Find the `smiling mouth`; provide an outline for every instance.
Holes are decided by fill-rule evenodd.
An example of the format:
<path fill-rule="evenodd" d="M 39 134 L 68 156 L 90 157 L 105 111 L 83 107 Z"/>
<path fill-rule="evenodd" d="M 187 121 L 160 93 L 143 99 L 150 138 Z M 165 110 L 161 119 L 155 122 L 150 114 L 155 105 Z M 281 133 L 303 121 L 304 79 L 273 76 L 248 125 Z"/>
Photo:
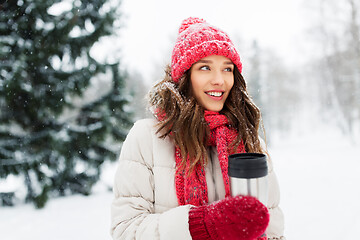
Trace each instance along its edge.
<path fill-rule="evenodd" d="M 206 92 L 206 94 L 214 97 L 220 97 L 225 93 L 223 92 Z"/>

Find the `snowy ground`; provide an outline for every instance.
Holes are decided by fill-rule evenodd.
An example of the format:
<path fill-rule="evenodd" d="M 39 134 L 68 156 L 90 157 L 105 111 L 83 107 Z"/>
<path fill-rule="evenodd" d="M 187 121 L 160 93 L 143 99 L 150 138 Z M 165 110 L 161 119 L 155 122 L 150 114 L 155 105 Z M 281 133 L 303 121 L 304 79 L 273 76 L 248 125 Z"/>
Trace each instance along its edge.
<path fill-rule="evenodd" d="M 332 240 L 353 240 L 359 234 L 360 224 L 360 186 L 360 144 L 351 143 L 335 131 L 319 130 L 298 138 L 279 138 L 273 145 L 270 150 L 281 187 L 281 203 L 286 219 L 286 235 L 288 240 L 317 240 L 321 239 Z M 91 197 L 75 196 L 51 200 L 43 210 L 35 210 L 32 205 L 23 205 L 12 208 L 0 207 L 0 232 L 1 240 L 19 240 L 24 239 L 51 240 L 70 240 L 74 239 L 99 240 L 110 240 L 109 229 L 109 221 L 110 215 L 109 208 L 112 197 L 111 193 L 100 187 Z M 112 177 L 113 172 L 109 171 L 104 181 L 108 183 Z"/>
<path fill-rule="evenodd" d="M 360 142 L 350 142 L 335 131 L 329 129 L 315 131 L 311 134 L 295 139 L 287 139 L 278 143 L 270 150 L 275 163 L 275 167 L 281 186 L 281 203 L 286 219 L 286 234 L 289 239 L 293 240 L 308 239 L 345 240 L 356 239 L 359 234 L 360 222 Z"/>

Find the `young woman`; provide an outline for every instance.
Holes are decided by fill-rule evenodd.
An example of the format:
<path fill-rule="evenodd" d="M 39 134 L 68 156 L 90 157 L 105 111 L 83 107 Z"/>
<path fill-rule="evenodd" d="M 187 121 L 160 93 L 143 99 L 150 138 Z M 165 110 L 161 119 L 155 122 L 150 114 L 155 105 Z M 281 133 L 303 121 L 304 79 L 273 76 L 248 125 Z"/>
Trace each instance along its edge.
<path fill-rule="evenodd" d="M 279 200 L 279 187 L 269 160 L 269 194 L 268 207 L 252 197 L 240 196 L 231 197 L 230 193 L 229 178 L 227 173 L 228 155 L 234 153 L 249 152 L 266 153 L 258 134 L 261 113 L 248 96 L 245 82 L 241 74 L 242 64 L 237 51 L 226 33 L 198 18 L 189 18 L 184 20 L 179 30 L 179 35 L 172 54 L 172 60 L 163 80 L 154 86 L 149 95 L 151 108 L 155 118 L 137 121 L 130 131 L 122 147 L 114 184 L 114 199 L 112 205 L 112 239 L 237 239 L 241 240 L 264 239 L 283 239 L 283 216 L 278 206 Z"/>

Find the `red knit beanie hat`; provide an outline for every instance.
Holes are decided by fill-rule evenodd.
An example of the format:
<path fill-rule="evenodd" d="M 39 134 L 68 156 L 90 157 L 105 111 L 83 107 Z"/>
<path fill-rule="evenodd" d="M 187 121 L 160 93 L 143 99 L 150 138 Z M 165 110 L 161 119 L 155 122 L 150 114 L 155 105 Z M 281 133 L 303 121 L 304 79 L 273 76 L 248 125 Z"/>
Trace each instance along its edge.
<path fill-rule="evenodd" d="M 190 17 L 183 21 L 179 29 L 179 35 L 178 37 L 172 53 L 171 70 L 172 68 L 171 75 L 174 82 L 178 82 L 180 78 L 192 65 L 202 58 L 212 55 L 220 55 L 228 58 L 236 65 L 240 72 L 242 71 L 242 64 L 238 53 L 234 45 L 226 33 L 216 27 L 209 25 L 204 19 Z"/>

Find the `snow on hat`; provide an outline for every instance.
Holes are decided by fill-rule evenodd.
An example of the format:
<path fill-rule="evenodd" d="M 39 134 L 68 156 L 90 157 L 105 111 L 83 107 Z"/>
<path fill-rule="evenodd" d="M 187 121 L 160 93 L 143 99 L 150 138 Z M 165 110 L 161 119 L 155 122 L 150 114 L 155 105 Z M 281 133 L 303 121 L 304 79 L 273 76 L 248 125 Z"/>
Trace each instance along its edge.
<path fill-rule="evenodd" d="M 184 20 L 183 21 L 179 29 L 179 34 L 172 53 L 171 68 L 171 75 L 174 82 L 178 82 L 181 76 L 195 63 L 202 58 L 212 55 L 220 55 L 228 58 L 236 65 L 240 72 L 242 71 L 242 64 L 238 53 L 234 45 L 226 33 L 216 27 L 209 25 L 204 19 L 190 17 Z"/>

